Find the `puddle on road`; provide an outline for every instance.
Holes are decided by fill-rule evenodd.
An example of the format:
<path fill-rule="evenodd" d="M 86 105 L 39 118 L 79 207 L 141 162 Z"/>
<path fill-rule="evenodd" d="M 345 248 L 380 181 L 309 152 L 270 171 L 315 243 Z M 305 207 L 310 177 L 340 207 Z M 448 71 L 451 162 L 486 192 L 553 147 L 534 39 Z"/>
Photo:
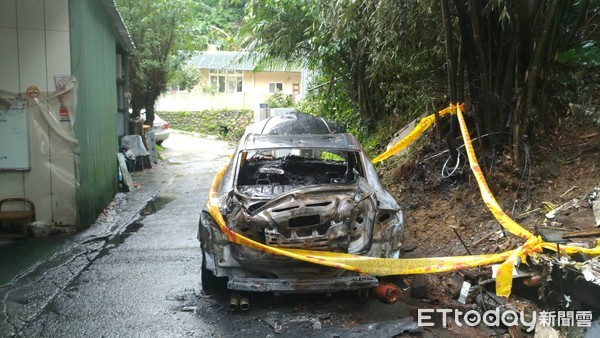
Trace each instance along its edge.
<path fill-rule="evenodd" d="M 24 240 L 16 240 L 0 239 L 0 274 L 0 285 L 6 284 L 19 274 L 24 272 L 37 262 L 45 259 L 53 255 L 62 245 L 68 241 L 69 236 L 58 234 L 54 234 L 48 237 L 40 238 L 31 237 Z"/>
<path fill-rule="evenodd" d="M 145 216 L 152 214 L 162 209 L 169 203 L 175 200 L 179 196 L 171 193 L 161 193 L 148 202 L 145 207 L 140 213 L 140 215 Z"/>
<path fill-rule="evenodd" d="M 124 231 L 116 235 L 106 242 L 105 246 L 101 250 L 98 255 L 93 259 L 95 260 L 101 258 L 109 254 L 111 250 L 115 248 L 124 243 L 127 238 L 141 229 L 145 225 L 141 222 L 133 222 L 126 227 Z"/>
<path fill-rule="evenodd" d="M 136 221 L 126 226 L 126 228 L 122 232 L 115 235 L 110 239 L 106 243 L 94 260 L 101 258 L 109 254 L 111 250 L 122 244 L 127 238 L 141 229 L 145 225 L 140 221 Z M 141 216 L 145 216 L 150 215 L 164 208 L 169 203 L 176 199 L 178 195 L 170 193 L 161 193 L 148 202 L 144 208 L 140 213 Z"/>

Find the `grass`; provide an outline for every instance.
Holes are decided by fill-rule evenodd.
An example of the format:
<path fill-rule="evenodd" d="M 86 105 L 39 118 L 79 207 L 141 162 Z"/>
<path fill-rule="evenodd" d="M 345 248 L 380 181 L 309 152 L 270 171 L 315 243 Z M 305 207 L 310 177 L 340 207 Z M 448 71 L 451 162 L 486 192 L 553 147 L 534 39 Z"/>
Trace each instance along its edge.
<path fill-rule="evenodd" d="M 156 144 L 156 147 L 157 159 L 162 161 L 163 160 L 165 159 L 162 154 L 162 153 L 164 149 L 161 145 Z"/>
<path fill-rule="evenodd" d="M 157 112 L 164 120 L 168 122 L 171 128 L 184 131 L 198 133 L 202 135 L 214 135 L 229 142 L 237 142 L 243 134 L 245 129 L 253 120 L 253 112 L 249 110 L 207 110 L 203 111 Z"/>

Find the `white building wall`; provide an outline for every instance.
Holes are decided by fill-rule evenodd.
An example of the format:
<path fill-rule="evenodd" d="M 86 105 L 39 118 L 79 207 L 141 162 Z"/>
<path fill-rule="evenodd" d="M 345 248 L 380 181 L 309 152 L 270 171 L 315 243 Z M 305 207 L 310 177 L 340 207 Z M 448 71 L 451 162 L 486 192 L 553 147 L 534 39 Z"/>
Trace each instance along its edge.
<path fill-rule="evenodd" d="M 183 91 L 165 93 L 158 98 L 155 109 L 158 111 L 193 111 L 227 109 L 245 109 L 254 110 L 258 109 L 260 103 L 264 103 L 273 93 L 269 93 L 269 83 L 283 83 L 283 88 L 282 93 L 286 95 L 293 95 L 293 84 L 297 82 L 300 92 L 295 96 L 296 102 L 303 97 L 302 82 L 301 72 L 257 72 L 245 71 L 243 75 L 243 85 L 242 92 L 238 93 L 218 93 L 212 94 L 203 92 L 203 87 L 208 83 L 209 75 L 206 70 L 202 70 L 202 78 L 200 84 L 194 88 L 191 92 Z"/>
<path fill-rule="evenodd" d="M 36 219 L 44 221 L 53 221 L 60 224 L 75 224 L 75 205 L 76 182 L 71 178 L 75 176 L 75 161 L 66 149 L 65 141 L 58 137 L 50 128 L 43 117 L 38 104 L 25 95 L 26 89 L 33 85 L 40 89 L 40 99 L 55 92 L 54 75 L 67 75 L 71 73 L 70 53 L 68 0 L 0 0 L 0 67 L 0 97 L 28 99 L 31 170 L 18 172 L 0 171 L 0 199 L 10 197 L 25 197 L 33 200 L 36 208 Z M 53 100 L 53 110 L 57 112 L 58 102 Z"/>

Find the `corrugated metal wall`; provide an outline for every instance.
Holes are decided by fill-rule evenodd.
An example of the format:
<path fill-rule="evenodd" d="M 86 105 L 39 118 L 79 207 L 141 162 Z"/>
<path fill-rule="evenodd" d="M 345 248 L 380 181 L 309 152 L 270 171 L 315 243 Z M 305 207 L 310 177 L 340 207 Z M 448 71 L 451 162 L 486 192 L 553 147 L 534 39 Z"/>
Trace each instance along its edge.
<path fill-rule="evenodd" d="M 77 194 L 78 226 L 82 227 L 93 223 L 96 217 L 112 199 L 117 190 L 117 173 L 116 154 L 118 150 L 117 137 L 116 42 L 113 26 L 100 2 L 95 0 L 69 0 L 70 18 L 72 73 L 78 80 L 78 96 L 75 133 L 80 143 L 80 187 Z"/>

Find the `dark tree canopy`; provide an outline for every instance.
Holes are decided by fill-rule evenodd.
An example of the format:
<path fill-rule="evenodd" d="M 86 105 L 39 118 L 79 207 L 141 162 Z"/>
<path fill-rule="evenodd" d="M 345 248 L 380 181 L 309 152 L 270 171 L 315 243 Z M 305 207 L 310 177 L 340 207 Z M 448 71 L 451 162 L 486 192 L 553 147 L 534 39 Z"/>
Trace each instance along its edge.
<path fill-rule="evenodd" d="M 441 8 L 447 8 L 447 23 L 445 27 L 448 59 L 449 89 L 451 101 L 462 101 L 465 97 L 470 105 L 480 133 L 507 130 L 510 136 L 505 143 L 512 146 L 515 162 L 520 162 L 526 136 L 533 138 L 536 134 L 535 128 L 544 128 L 556 124 L 558 116 L 553 112 L 551 98 L 553 94 L 548 88 L 551 72 L 557 67 L 556 56 L 576 43 L 598 36 L 599 29 L 593 18 L 599 16 L 598 1 L 592 6 L 591 0 L 579 1 L 525 1 L 519 0 L 507 1 L 441 0 Z"/>
<path fill-rule="evenodd" d="M 236 38 L 240 28 L 245 11 L 245 6 L 248 0 L 195 0 L 197 4 L 194 15 L 201 24 L 199 33 L 206 37 L 208 43 L 216 47 L 221 50 L 237 50 L 239 47 Z"/>
<path fill-rule="evenodd" d="M 129 65 L 131 104 L 134 116 L 138 116 L 141 109 L 146 108 L 146 124 L 152 124 L 154 117 L 154 105 L 158 97 L 166 88 L 168 74 L 181 67 L 186 55 L 182 51 L 196 49 L 205 43 L 203 39 L 193 36 L 198 26 L 193 16 L 193 9 L 196 4 L 193 0 L 117 0 L 117 5 L 137 48 L 131 52 Z"/>
<path fill-rule="evenodd" d="M 310 94 L 312 104 L 305 104 L 305 108 L 346 122 L 354 120 L 354 126 L 367 134 L 378 129 L 392 116 L 402 116 L 405 121 L 457 101 L 466 101 L 478 133 L 506 132 L 510 136 L 502 140 L 503 144 L 512 148 L 515 159 L 519 162 L 524 136 L 534 137 L 535 129 L 555 125 L 560 116 L 552 98 L 554 94 L 549 85 L 562 53 L 586 41 L 597 47 L 599 31 L 599 0 L 536 1 L 510 0 L 505 1 L 443 0 L 404 1 L 384 0 L 342 1 L 334 2 L 323 0 L 250 0 L 244 28 L 244 46 L 271 59 L 300 60 L 317 72 L 315 88 Z M 455 127 L 441 129 L 453 131 Z"/>
<path fill-rule="evenodd" d="M 417 2 L 400 2 L 391 0 L 334 2 L 323 0 L 301 1 L 287 0 L 279 1 L 249 1 L 245 27 L 243 31 L 245 38 L 245 47 L 270 57 L 286 60 L 303 60 L 305 64 L 319 72 L 321 79 L 330 83 L 323 90 L 336 91 L 335 97 L 348 97 L 355 103 L 362 122 L 371 127 L 384 116 L 403 113 L 409 115 L 430 107 L 436 90 L 428 93 L 428 88 L 437 87 L 428 81 L 434 73 L 442 74 L 443 50 L 437 41 L 439 37 L 437 23 L 440 18 L 430 11 L 431 1 Z M 404 100 L 407 92 L 418 100 Z M 411 21 L 411 17 L 421 18 Z"/>

